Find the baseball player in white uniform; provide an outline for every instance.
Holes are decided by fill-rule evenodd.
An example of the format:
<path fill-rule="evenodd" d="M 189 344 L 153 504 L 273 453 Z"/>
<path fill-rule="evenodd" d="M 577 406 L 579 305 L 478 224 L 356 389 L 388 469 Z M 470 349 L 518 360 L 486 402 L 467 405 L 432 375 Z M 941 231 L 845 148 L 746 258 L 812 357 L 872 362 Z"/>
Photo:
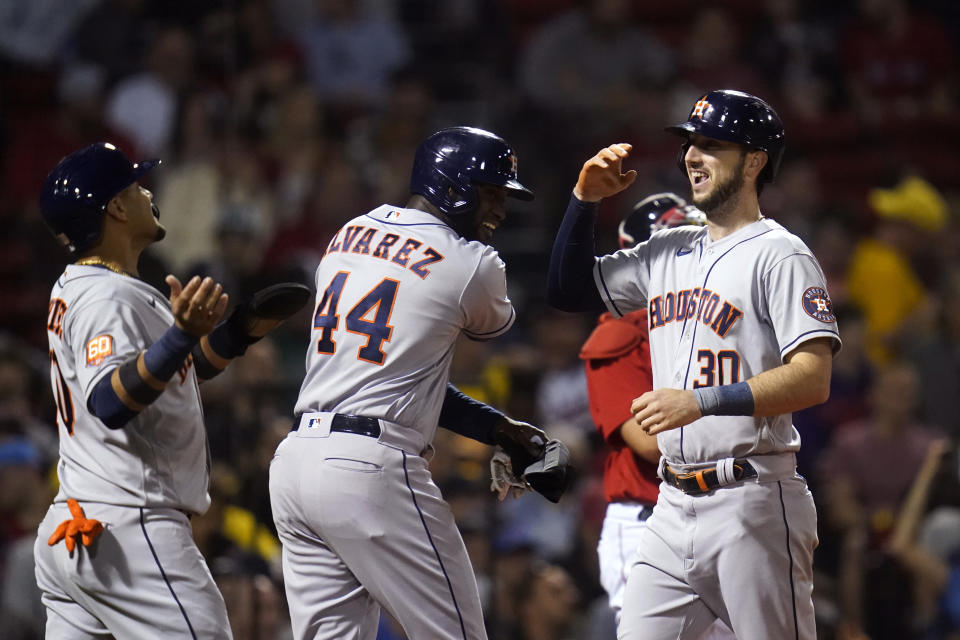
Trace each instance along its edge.
<path fill-rule="evenodd" d="M 165 234 L 151 196 L 137 181 L 160 161 L 132 164 L 120 150 L 108 143 L 97 143 L 65 157 L 49 175 L 41 193 L 42 216 L 53 232 L 68 248 L 74 258 L 52 288 L 47 323 L 52 386 L 60 435 L 59 492 L 39 528 L 35 546 L 36 576 L 47 611 L 47 638 L 231 638 L 224 602 L 193 539 L 189 518 L 208 509 L 209 457 L 197 379 L 213 377 L 255 340 L 237 312 L 218 326 L 228 301 L 219 284 L 195 277 L 184 286 L 169 275 L 170 299 L 136 277 L 140 252 Z"/>
<path fill-rule="evenodd" d="M 424 456 L 439 425 L 489 444 L 516 445 L 536 453 L 544 447 L 543 432 L 469 399 L 447 384 L 455 342 L 461 334 L 483 341 L 505 333 L 514 321 L 514 310 L 507 294 L 504 263 L 487 243 L 505 217 L 505 198 L 531 199 L 533 194 L 517 181 L 516 156 L 501 138 L 480 129 L 457 127 L 433 133 L 418 148 L 411 179 L 411 198 L 405 207 L 383 205 L 347 223 L 334 236 L 316 271 L 317 301 L 306 361 L 307 372 L 297 402 L 294 430 L 279 446 L 270 469 L 270 493 L 274 518 L 283 546 L 283 571 L 295 639 L 374 639 L 382 606 L 396 619 L 410 638 L 486 639 L 476 579 L 450 509 L 434 483 Z"/>
<path fill-rule="evenodd" d="M 633 419 L 630 409 L 633 398 L 653 387 L 650 359 L 646 309 L 639 309 L 618 319 L 607 313 L 599 317 L 597 326 L 582 347 L 579 358 L 584 359 L 592 418 L 609 449 L 604 467 L 604 490 L 608 503 L 598 543 L 599 575 L 601 584 L 608 595 L 610 605 L 619 623 L 627 580 L 640 539 L 658 495 L 660 481 L 657 475 L 660 454 L 656 437 L 643 432 Z M 638 202 L 618 225 L 619 248 L 629 248 L 649 238 L 653 233 L 683 225 L 703 226 L 707 223 L 705 214 L 673 193 L 655 193 Z M 717 619 L 699 640 L 735 640 L 735 635 Z"/>
<path fill-rule="evenodd" d="M 774 110 L 759 98 L 732 90 L 708 92 L 695 104 L 687 121 L 669 130 L 685 138 L 678 163 L 691 182 L 693 203 L 708 215 L 706 228 L 681 227 L 661 232 L 633 248 L 595 259 L 592 253 L 592 222 L 599 201 L 626 188 L 636 178 L 636 171 L 621 172 L 621 162 L 630 155 L 630 144 L 611 145 L 585 163 L 557 238 L 551 263 L 548 295 L 551 304 L 567 310 L 607 309 L 616 316 L 647 308 L 654 389 L 635 398 L 630 409 L 641 429 L 659 437 L 661 488 L 658 501 L 642 533 L 626 589 L 618 637 L 643 640 L 694 639 L 718 617 L 742 640 L 816 639 L 812 594 L 812 560 L 817 541 L 815 508 L 811 494 L 794 467 L 799 440 L 790 413 L 827 400 L 832 357 L 841 342 L 820 266 L 802 241 L 760 213 L 758 197 L 761 186 L 774 178 L 783 150 L 783 127 Z"/>

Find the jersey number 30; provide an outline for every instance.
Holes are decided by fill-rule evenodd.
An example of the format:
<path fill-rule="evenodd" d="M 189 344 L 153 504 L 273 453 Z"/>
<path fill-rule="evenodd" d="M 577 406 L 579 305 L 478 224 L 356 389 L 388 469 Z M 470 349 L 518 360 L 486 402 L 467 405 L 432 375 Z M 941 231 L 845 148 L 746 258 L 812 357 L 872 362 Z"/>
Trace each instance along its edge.
<path fill-rule="evenodd" d="M 715 353 L 708 349 L 702 349 L 698 351 L 698 359 L 701 366 L 700 372 L 701 378 L 694 381 L 693 386 L 695 388 L 732 384 L 740 381 L 740 357 L 736 351 L 728 350 L 722 350 Z"/>
<path fill-rule="evenodd" d="M 358 349 L 357 358 L 374 364 L 383 364 L 385 357 L 382 347 L 383 342 L 389 342 L 393 329 L 389 322 L 399 284 L 397 280 L 384 278 L 354 305 L 345 316 L 345 327 L 348 332 L 367 336 L 367 342 Z M 333 278 L 324 293 L 314 315 L 313 328 L 321 330 L 316 351 L 322 354 L 333 354 L 337 348 L 333 332 L 339 328 L 340 316 L 337 312 L 343 290 L 350 273 L 345 271 L 340 271 Z"/>

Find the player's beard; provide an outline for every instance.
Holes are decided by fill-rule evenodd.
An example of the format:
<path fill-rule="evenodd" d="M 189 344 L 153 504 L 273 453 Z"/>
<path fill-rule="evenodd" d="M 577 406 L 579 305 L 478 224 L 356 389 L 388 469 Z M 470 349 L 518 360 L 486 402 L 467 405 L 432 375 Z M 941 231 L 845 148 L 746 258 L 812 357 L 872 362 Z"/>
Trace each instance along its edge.
<path fill-rule="evenodd" d="M 479 210 L 476 206 L 475 208 L 467 212 L 448 217 L 448 224 L 464 239 L 468 241 L 479 241 L 488 244 L 489 238 L 485 240 L 481 237 L 481 225 L 482 219 Z"/>
<path fill-rule="evenodd" d="M 743 171 L 745 166 L 746 153 L 740 155 L 740 161 L 731 174 L 725 181 L 717 183 L 707 195 L 699 198 L 691 192 L 691 201 L 710 218 L 722 217 L 726 206 L 734 195 L 742 188 L 744 181 Z"/>

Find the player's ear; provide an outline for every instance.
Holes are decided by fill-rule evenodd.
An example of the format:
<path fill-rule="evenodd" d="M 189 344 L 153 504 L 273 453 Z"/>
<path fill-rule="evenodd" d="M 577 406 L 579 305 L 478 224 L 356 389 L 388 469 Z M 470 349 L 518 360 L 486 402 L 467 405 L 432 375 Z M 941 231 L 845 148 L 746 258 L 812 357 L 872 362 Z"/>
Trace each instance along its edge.
<path fill-rule="evenodd" d="M 748 175 L 755 178 L 759 176 L 768 161 L 768 157 L 767 152 L 760 150 L 748 150 L 745 164 L 745 168 L 748 173 Z"/>
<path fill-rule="evenodd" d="M 127 221 L 129 213 L 126 204 L 126 196 L 127 190 L 125 189 L 114 196 L 107 204 L 105 210 L 108 215 L 120 221 Z"/>

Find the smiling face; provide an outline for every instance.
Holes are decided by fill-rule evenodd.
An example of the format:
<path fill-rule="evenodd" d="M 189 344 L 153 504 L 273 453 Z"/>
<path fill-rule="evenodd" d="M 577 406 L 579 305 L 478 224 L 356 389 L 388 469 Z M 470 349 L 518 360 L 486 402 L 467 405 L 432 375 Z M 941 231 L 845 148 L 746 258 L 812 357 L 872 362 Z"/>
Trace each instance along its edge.
<path fill-rule="evenodd" d="M 748 149 L 737 143 L 710 138 L 697 134 L 692 134 L 689 138 L 684 160 L 691 186 L 693 204 L 708 214 L 721 208 L 742 189 L 746 181 L 748 159 L 755 167 L 749 172 L 755 178 L 759 171 L 754 169 L 758 164 L 762 169 L 766 155 L 763 151 Z"/>
<path fill-rule="evenodd" d="M 473 211 L 462 216 L 463 220 L 456 227 L 459 233 L 468 240 L 476 240 L 489 245 L 495 231 L 506 218 L 506 202 L 508 191 L 505 187 L 482 183 L 477 183 L 477 190 L 479 198 L 478 206 Z"/>

